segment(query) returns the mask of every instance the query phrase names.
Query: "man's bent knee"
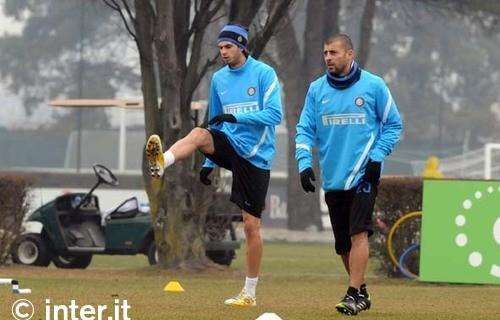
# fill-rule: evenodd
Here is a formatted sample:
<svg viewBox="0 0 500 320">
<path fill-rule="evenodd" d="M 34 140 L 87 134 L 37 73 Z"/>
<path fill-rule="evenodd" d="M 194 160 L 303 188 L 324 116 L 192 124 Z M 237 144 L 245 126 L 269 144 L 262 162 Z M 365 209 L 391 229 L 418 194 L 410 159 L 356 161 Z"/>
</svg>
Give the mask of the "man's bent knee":
<svg viewBox="0 0 500 320">
<path fill-rule="evenodd" d="M 190 137 L 198 142 L 206 142 L 208 139 L 210 135 L 209 131 L 206 129 L 198 127 L 192 129 L 189 135 L 190 135 Z"/>
<path fill-rule="evenodd" d="M 213 153 L 214 148 L 213 144 L 213 140 L 211 135 L 209 131 L 206 129 L 197 127 L 193 129 L 192 129 L 189 135 L 193 140 L 196 145 L 200 150 L 201 151 L 205 153 Z"/>
</svg>

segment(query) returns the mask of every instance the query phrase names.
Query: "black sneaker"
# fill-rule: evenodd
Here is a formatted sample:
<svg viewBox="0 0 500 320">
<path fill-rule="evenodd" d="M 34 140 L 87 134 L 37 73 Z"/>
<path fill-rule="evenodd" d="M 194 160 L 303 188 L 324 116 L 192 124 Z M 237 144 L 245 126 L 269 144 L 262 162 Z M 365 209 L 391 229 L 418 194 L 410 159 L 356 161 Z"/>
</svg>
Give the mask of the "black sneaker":
<svg viewBox="0 0 500 320">
<path fill-rule="evenodd" d="M 343 314 L 346 315 L 357 315 L 358 313 L 357 300 L 355 296 L 348 293 L 344 296 L 344 297 L 335 307 L 338 312 Z"/>
<path fill-rule="evenodd" d="M 363 293 L 360 292 L 358 295 L 357 303 L 356 305 L 358 313 L 362 311 L 370 309 L 371 305 L 371 301 L 369 292 Z"/>
</svg>

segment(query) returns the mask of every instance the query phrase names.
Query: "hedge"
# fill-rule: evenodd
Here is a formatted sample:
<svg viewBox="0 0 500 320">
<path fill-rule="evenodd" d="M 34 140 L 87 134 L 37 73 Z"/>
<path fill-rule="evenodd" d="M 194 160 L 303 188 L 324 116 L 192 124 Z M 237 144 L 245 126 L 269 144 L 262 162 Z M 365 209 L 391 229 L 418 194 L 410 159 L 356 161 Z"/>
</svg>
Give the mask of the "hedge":
<svg viewBox="0 0 500 320">
<path fill-rule="evenodd" d="M 422 210 L 422 196 L 423 182 L 421 177 L 397 176 L 383 178 L 379 187 L 377 200 L 375 206 L 374 222 L 375 230 L 374 234 L 371 238 L 371 255 L 378 258 L 380 262 L 379 271 L 389 276 L 399 276 L 400 274 L 391 261 L 387 252 L 386 240 L 389 230 L 399 218 L 408 213 Z M 409 245 L 420 242 L 420 218 L 409 223 L 405 223 L 403 228 L 398 228 L 393 239 L 393 243 L 397 258 Z M 410 268 L 413 272 L 418 272 L 418 255 L 413 255 L 408 264 Z"/>
<path fill-rule="evenodd" d="M 31 186 L 31 180 L 27 177 L 10 174 L 0 174 L 0 265 L 5 264 L 9 255 L 10 247 L 17 237 L 21 232 L 22 222 L 24 217 L 28 210 L 29 191 Z"/>
</svg>

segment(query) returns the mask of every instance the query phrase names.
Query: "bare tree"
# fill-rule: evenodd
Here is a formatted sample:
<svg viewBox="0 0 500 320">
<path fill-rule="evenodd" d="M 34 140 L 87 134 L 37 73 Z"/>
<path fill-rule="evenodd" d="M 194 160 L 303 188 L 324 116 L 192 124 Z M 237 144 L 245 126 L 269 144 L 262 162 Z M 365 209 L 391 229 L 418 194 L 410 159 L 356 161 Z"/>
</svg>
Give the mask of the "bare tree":
<svg viewBox="0 0 500 320">
<path fill-rule="evenodd" d="M 136 42 L 139 51 L 144 102 L 146 135 L 159 134 L 167 147 L 187 134 L 196 125 L 192 120 L 190 106 L 193 95 L 202 78 L 217 61 L 218 53 L 214 48 L 213 52 L 204 52 L 203 47 L 207 27 L 219 18 L 227 16 L 227 12 L 231 13 L 231 18 L 248 17 L 247 23 L 251 22 L 260 10 L 263 1 L 231 1 L 228 9 L 224 0 L 157 0 L 153 1 L 137 0 L 101 0 L 121 16 L 125 27 Z M 167 169 L 163 179 L 159 181 L 151 180 L 143 163 L 143 175 L 151 208 L 156 241 L 161 265 L 168 268 L 204 268 L 209 263 L 205 256 L 204 235 L 204 226 L 208 205 L 213 198 L 214 189 L 202 186 L 198 181 L 198 173 L 203 158 L 197 153 L 191 160 L 181 162 Z M 293 0 L 279 0 L 279 7 L 268 13 L 266 23 L 258 30 L 251 48 L 262 50 L 274 32 L 278 21 L 285 15 Z"/>
</svg>

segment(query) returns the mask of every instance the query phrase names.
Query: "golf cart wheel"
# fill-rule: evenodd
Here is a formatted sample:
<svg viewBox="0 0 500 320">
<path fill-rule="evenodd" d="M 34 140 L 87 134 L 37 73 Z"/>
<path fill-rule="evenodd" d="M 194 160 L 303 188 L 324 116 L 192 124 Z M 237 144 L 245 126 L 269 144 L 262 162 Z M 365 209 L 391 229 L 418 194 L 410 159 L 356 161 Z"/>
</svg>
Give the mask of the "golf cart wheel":
<svg viewBox="0 0 500 320">
<path fill-rule="evenodd" d="M 51 256 L 50 251 L 45 243 L 42 238 L 40 234 L 27 234 L 21 236 L 15 243 L 13 247 L 12 254 L 12 258 L 15 263 L 19 264 L 35 266 L 42 266 L 46 267 L 50 264 L 51 260 Z"/>
<path fill-rule="evenodd" d="M 230 266 L 231 263 L 235 256 L 235 251 L 233 250 L 217 250 L 215 251 L 208 251 L 206 252 L 206 256 L 216 263 L 222 265 Z"/>
<path fill-rule="evenodd" d="M 148 248 L 147 253 L 148 261 L 150 265 L 156 265 L 158 262 L 158 254 L 154 240 L 152 240 Z"/>
<path fill-rule="evenodd" d="M 53 257 L 52 260 L 54 264 L 56 267 L 66 269 L 83 269 L 87 268 L 90 264 L 92 260 L 92 254 L 85 254 L 87 255 L 68 256 L 64 256 L 58 255 Z"/>
</svg>

